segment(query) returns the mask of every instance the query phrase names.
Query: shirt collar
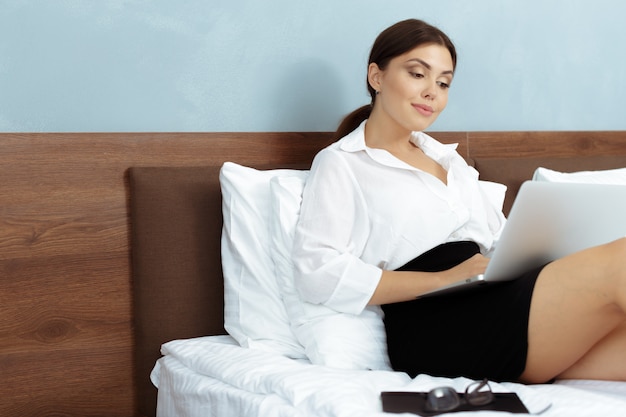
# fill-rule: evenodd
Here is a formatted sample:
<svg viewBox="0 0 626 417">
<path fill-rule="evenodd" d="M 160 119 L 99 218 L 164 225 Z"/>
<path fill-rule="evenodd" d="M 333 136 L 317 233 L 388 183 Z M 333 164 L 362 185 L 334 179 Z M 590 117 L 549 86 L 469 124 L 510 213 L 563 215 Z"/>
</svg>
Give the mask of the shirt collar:
<svg viewBox="0 0 626 417">
<path fill-rule="evenodd" d="M 398 163 L 406 167 L 411 167 L 385 151 L 366 147 L 364 134 L 366 121 L 364 121 L 353 131 L 340 140 L 340 149 L 347 152 L 352 152 L 365 151 L 375 160 L 386 165 L 398 165 Z M 456 155 L 456 150 L 459 143 L 447 144 L 443 144 L 423 132 L 413 132 L 410 140 L 417 146 L 421 148 L 428 156 L 439 162 L 446 162 L 452 154 Z"/>
<path fill-rule="evenodd" d="M 347 152 L 355 152 L 362 151 L 366 150 L 365 137 L 364 138 L 365 127 L 366 121 L 363 121 L 356 129 L 347 135 L 343 137 L 340 141 L 340 149 Z"/>
</svg>

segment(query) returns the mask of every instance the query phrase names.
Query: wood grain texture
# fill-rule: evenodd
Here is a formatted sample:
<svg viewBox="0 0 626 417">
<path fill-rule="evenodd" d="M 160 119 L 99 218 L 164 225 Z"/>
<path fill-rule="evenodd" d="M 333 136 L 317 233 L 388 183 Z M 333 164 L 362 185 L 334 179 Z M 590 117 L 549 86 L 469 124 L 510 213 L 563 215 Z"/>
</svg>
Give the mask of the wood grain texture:
<svg viewBox="0 0 626 417">
<path fill-rule="evenodd" d="M 249 164 L 286 164 L 309 161 L 316 152 L 331 141 L 331 133 L 60 133 L 26 134 L 0 134 L 0 376 L 0 416 L 131 416 L 137 414 L 133 378 L 128 196 L 125 172 L 132 166 L 194 166 L 219 165 L 228 160 Z"/>
<path fill-rule="evenodd" d="M 516 195 L 522 183 L 531 179 L 535 170 L 541 166 L 564 172 L 609 169 L 626 167 L 626 131 L 575 131 L 569 132 L 547 131 L 548 132 L 538 131 L 534 132 L 468 132 L 469 156 L 480 173 L 481 179 L 500 182 L 508 186 L 503 211 L 508 214 L 513 204 Z"/>
<path fill-rule="evenodd" d="M 132 166 L 218 166 L 227 160 L 253 166 L 310 162 L 315 153 L 332 141 L 332 133 L 287 133 L 1 133 L 0 141 L 0 416 L 131 416 L 136 414 L 135 388 L 133 384 L 133 346 L 129 238 L 128 191 L 125 173 Z M 556 155 L 565 158 L 578 155 L 626 155 L 626 132 L 436 132 L 431 135 L 446 143 L 458 142 L 460 154 L 482 160 Z"/>
<path fill-rule="evenodd" d="M 626 135 L 624 131 L 524 131 L 519 132 L 468 132 L 468 143 L 470 144 L 469 157 L 473 159 L 482 158 L 524 158 L 554 156 L 562 158 L 588 156 L 613 155 L 626 155 Z"/>
</svg>

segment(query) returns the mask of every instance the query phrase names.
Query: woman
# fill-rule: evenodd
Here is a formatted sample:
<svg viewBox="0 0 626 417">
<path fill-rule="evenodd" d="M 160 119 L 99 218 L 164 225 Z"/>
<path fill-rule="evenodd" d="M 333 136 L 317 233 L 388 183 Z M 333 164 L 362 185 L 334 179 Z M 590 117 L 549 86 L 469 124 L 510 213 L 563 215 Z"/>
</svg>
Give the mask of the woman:
<svg viewBox="0 0 626 417">
<path fill-rule="evenodd" d="M 456 65 L 456 49 L 445 33 L 419 20 L 405 20 L 383 31 L 373 45 L 367 70 L 367 85 L 373 102 L 348 115 L 337 130 L 338 141 L 316 155 L 305 189 L 294 249 L 296 284 L 304 300 L 348 313 L 359 314 L 365 309 L 384 309 L 390 360 L 394 368 L 415 375 L 419 373 L 540 383 L 556 378 L 626 380 L 626 239 L 622 239 L 557 260 L 511 281 L 453 295 L 414 300 L 419 294 L 483 272 L 489 260 L 484 255 L 492 249 L 506 220 L 499 209 L 493 206 L 481 190 L 476 171 L 467 165 L 451 145 L 443 145 L 423 133 L 445 108 Z"/>
</svg>

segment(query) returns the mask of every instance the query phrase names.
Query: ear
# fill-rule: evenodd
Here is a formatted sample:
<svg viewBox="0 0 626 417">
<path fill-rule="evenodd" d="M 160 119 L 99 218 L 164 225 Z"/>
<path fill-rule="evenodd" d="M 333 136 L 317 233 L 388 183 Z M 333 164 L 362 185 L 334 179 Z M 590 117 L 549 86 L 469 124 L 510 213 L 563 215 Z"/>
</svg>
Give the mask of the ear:
<svg viewBox="0 0 626 417">
<path fill-rule="evenodd" d="M 374 90 L 379 91 L 381 90 L 382 78 L 383 72 L 376 63 L 371 63 L 368 67 L 368 81 L 370 85 Z"/>
</svg>

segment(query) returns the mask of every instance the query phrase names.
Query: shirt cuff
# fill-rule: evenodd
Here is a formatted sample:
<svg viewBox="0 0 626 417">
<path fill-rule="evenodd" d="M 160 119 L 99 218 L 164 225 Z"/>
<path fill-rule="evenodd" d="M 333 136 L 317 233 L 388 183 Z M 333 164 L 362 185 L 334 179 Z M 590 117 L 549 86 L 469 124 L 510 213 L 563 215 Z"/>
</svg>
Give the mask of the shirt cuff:
<svg viewBox="0 0 626 417">
<path fill-rule="evenodd" d="M 367 305 L 375 291 L 380 281 L 382 274 L 382 269 L 355 259 L 348 268 L 345 269 L 344 275 L 340 280 L 333 293 L 324 304 L 335 310 L 351 314 L 357 315 L 361 313 Z"/>
</svg>

